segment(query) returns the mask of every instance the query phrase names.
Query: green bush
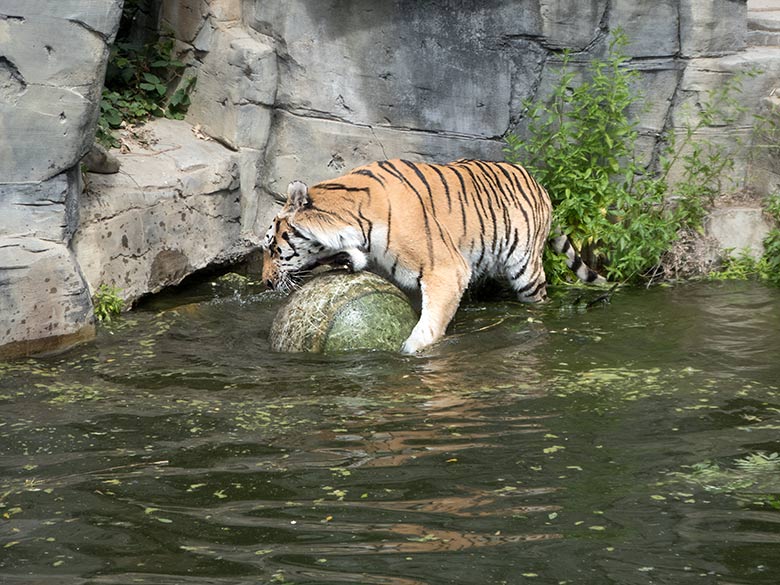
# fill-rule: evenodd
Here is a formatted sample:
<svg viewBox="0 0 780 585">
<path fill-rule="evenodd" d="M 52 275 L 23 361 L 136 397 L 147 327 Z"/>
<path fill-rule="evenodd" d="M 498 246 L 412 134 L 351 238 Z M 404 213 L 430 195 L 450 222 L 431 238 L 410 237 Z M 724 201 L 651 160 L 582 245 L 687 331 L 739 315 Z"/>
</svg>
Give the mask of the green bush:
<svg viewBox="0 0 780 585">
<path fill-rule="evenodd" d="M 144 122 L 151 117 L 165 117 L 182 119 L 190 103 L 189 95 L 195 81 L 194 76 L 179 84 L 186 65 L 173 56 L 174 43 L 172 38 L 161 38 L 155 42 L 140 45 L 128 42 L 117 42 L 112 48 L 106 75 L 105 87 L 103 91 L 97 133 L 97 139 L 106 146 L 118 146 L 117 140 L 110 131 L 120 127 L 122 123 L 135 124 Z M 178 88 L 172 90 L 178 83 Z"/>
<path fill-rule="evenodd" d="M 667 147 L 660 158 L 658 172 L 652 172 L 639 163 L 636 152 L 637 124 L 629 115 L 629 108 L 642 98 L 633 87 L 639 73 L 627 67 L 628 57 L 621 52 L 627 43 L 626 36 L 617 31 L 611 39 L 607 57 L 589 62 L 583 82 L 575 83 L 570 54 L 566 53 L 549 103 L 525 103 L 528 124 L 527 141 L 511 133 L 506 138 L 506 160 L 523 163 L 549 192 L 554 206 L 554 223 L 581 251 L 586 260 L 613 280 L 628 281 L 651 277 L 657 270 L 663 253 L 669 249 L 682 228 L 700 229 L 706 206 L 719 191 L 732 160 L 717 145 L 696 140 L 696 133 L 702 126 L 726 122 L 739 111 L 734 94 L 740 89 L 741 77 L 737 76 L 705 99 L 696 121 L 688 124 L 678 139 L 671 132 L 667 136 Z M 571 278 L 562 260 L 548 250 L 544 265 L 551 282 L 560 282 Z M 673 167 L 681 168 L 682 180 L 670 189 L 667 176 Z"/>
</svg>

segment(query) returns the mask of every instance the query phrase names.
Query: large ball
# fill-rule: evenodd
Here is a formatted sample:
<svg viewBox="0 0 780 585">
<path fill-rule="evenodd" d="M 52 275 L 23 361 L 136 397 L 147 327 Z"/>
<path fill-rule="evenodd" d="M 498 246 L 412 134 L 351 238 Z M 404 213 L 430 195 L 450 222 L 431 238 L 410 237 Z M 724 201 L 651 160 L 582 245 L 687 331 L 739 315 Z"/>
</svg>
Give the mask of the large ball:
<svg viewBox="0 0 780 585">
<path fill-rule="evenodd" d="M 291 352 L 340 352 L 362 349 L 398 351 L 418 320 L 407 298 L 397 287 L 380 277 L 369 272 L 349 273 L 340 270 L 318 275 L 292 294 L 278 312 L 271 327 L 270 338 L 271 347 L 274 351 Z"/>
</svg>

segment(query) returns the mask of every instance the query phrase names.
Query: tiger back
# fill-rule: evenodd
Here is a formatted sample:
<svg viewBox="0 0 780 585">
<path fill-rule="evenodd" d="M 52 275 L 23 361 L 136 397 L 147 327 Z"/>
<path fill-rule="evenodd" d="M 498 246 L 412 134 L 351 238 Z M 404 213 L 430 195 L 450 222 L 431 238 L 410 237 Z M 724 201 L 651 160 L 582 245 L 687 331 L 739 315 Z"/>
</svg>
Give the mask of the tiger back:
<svg viewBox="0 0 780 585">
<path fill-rule="evenodd" d="M 263 277 L 271 288 L 288 289 L 296 277 L 321 264 L 346 264 L 355 270 L 369 269 L 385 276 L 402 288 L 419 290 L 423 299 L 420 318 L 401 350 L 411 354 L 441 339 L 469 283 L 482 275 L 505 278 L 522 301 L 533 302 L 546 299 L 546 282 L 541 256 L 550 231 L 552 208 L 548 193 L 519 165 L 503 162 L 462 160 L 447 164 L 421 163 L 395 159 L 375 162 L 309 188 L 297 180 L 289 185 L 287 201 L 264 237 Z M 556 250 L 569 254 L 569 264 L 581 279 L 594 283 L 605 280 L 583 265 L 564 235 L 553 240 Z"/>
</svg>

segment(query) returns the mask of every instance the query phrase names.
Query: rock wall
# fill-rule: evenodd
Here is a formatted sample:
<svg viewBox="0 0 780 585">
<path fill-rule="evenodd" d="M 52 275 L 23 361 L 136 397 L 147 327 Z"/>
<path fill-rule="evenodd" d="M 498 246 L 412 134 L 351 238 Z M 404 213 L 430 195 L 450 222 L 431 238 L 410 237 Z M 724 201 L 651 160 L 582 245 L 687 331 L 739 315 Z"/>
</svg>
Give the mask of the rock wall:
<svg viewBox="0 0 780 585">
<path fill-rule="evenodd" d="M 81 188 L 78 162 L 92 144 L 107 55 L 120 20 L 122 0 L 84 1 L 0 0 L 0 173 L 0 357 L 40 352 L 89 337 L 94 334 L 91 299 L 87 285 L 69 245 L 78 221 L 78 200 Z"/>
<path fill-rule="evenodd" d="M 273 209 L 270 203 L 294 177 L 312 183 L 371 160 L 395 156 L 442 161 L 463 157 L 501 158 L 502 138 L 509 130 L 524 134 L 523 101 L 546 99 L 556 78 L 562 49 L 573 50 L 572 67 L 583 71 L 591 58 L 605 54 L 610 32 L 621 27 L 631 41 L 627 49 L 633 67 L 640 73 L 636 90 L 646 97 L 634 108 L 640 129 L 640 149 L 649 164 L 656 160 L 664 131 L 680 132 L 710 90 L 721 86 L 725 78 L 758 65 L 766 74 L 746 80 L 744 99 L 748 113 L 758 111 L 780 77 L 777 52 L 747 47 L 746 0 L 658 0 L 651 9 L 632 0 L 449 0 L 440 2 L 353 0 L 248 0 L 244 2 L 190 0 L 186 2 L 163 2 L 162 13 L 201 71 L 188 120 L 242 153 L 243 232 L 262 232 Z M 751 140 L 752 121 L 748 114 L 731 126 L 702 129 L 707 137 L 729 146 Z M 736 152 L 736 183 L 745 184 L 748 170 L 747 154 Z"/>
</svg>

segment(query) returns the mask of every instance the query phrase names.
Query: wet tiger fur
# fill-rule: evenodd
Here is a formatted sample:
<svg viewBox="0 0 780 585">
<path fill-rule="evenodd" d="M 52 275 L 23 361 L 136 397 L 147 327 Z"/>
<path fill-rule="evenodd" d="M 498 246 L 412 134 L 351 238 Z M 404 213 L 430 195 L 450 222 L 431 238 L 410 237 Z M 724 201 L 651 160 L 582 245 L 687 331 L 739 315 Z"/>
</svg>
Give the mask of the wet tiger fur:
<svg viewBox="0 0 780 585">
<path fill-rule="evenodd" d="M 552 205 L 547 193 L 522 166 L 509 163 L 461 160 L 448 164 L 415 163 L 404 160 L 385 160 L 362 166 L 341 177 L 309 187 L 297 180 L 289 184 L 287 201 L 264 237 L 263 278 L 270 288 L 289 291 L 295 276 L 320 264 L 348 264 L 354 270 L 370 269 L 389 278 L 402 288 L 420 290 L 422 301 L 420 318 L 401 350 L 411 354 L 441 339 L 469 283 L 482 275 L 506 278 L 521 301 L 535 302 L 546 299 L 546 282 L 541 255 L 550 231 Z M 585 282 L 605 281 L 582 262 L 565 235 L 552 238 L 553 248 L 568 255 L 568 266 Z"/>
</svg>

